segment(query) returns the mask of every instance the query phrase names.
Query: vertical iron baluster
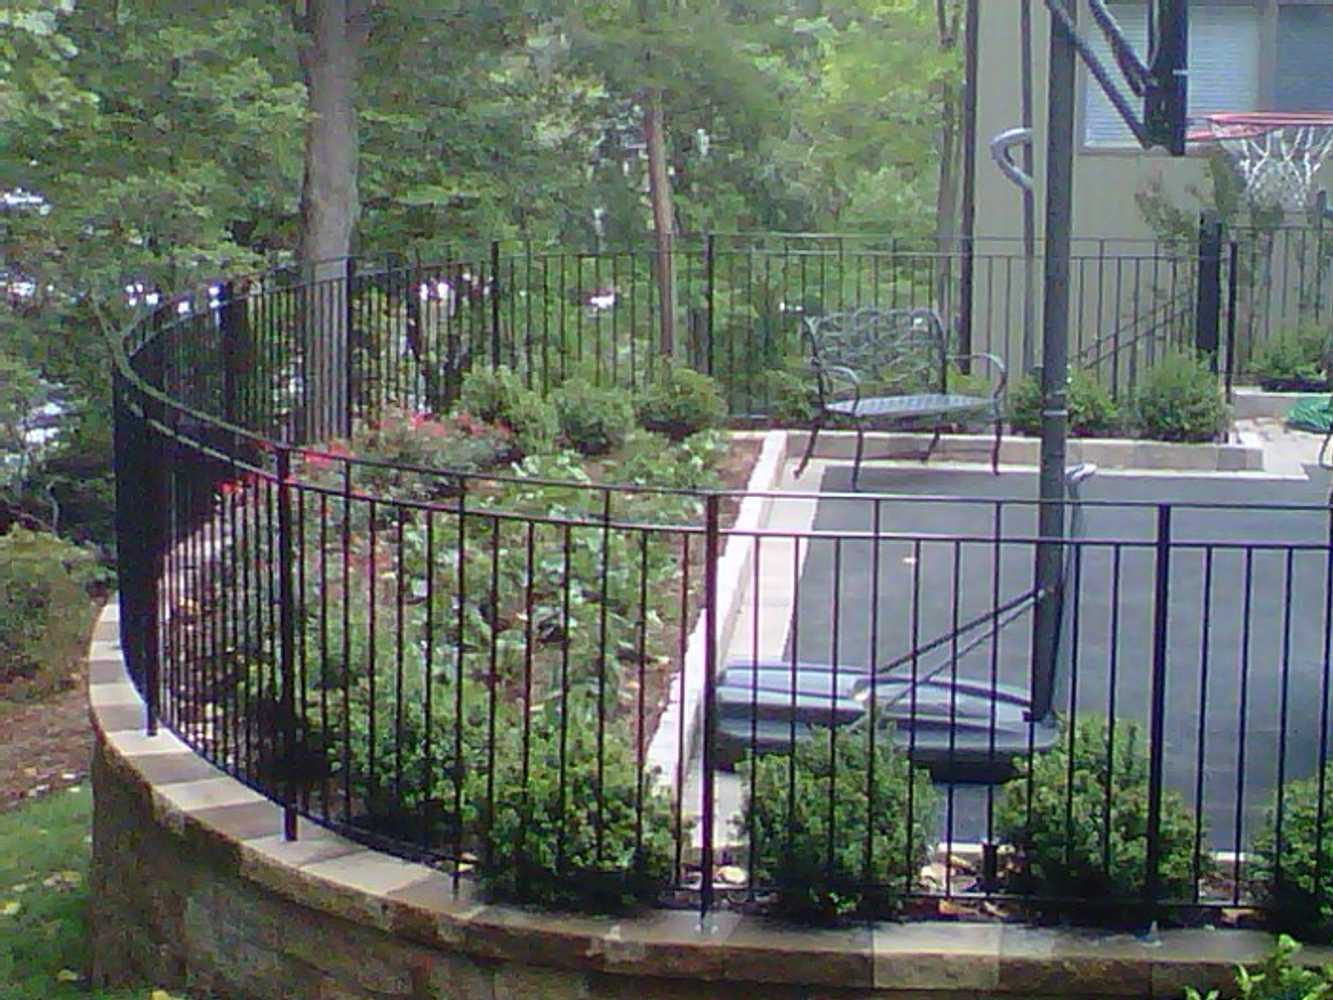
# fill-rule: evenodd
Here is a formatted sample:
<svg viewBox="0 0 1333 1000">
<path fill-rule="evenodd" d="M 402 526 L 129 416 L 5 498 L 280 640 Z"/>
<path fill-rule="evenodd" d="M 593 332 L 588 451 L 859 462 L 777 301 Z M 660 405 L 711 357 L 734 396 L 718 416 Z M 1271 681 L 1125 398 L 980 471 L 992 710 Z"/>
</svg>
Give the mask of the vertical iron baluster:
<svg viewBox="0 0 1333 1000">
<path fill-rule="evenodd" d="M 715 492 L 709 492 L 705 498 L 705 578 L 704 611 L 705 618 L 702 786 L 701 904 L 700 921 L 706 921 L 713 907 L 714 893 L 714 844 L 715 800 L 714 769 L 717 758 L 717 718 L 716 695 L 717 641 L 720 624 L 717 605 L 720 516 L 720 496 Z"/>
<path fill-rule="evenodd" d="M 1238 712 L 1236 788 L 1233 836 L 1234 863 L 1233 870 L 1233 903 L 1239 900 L 1240 882 L 1241 848 L 1243 844 L 1245 772 L 1249 690 L 1250 644 L 1253 592 L 1253 548 L 1247 546 L 1244 551 L 1242 630 L 1240 654 L 1240 690 Z"/>
<path fill-rule="evenodd" d="M 292 515 L 290 449 L 279 445 L 276 455 L 276 474 L 278 482 L 278 503 L 279 591 L 281 688 L 284 728 L 283 767 L 286 772 L 283 830 L 285 839 L 291 841 L 297 838 L 297 800 L 298 788 L 295 767 L 297 733 L 295 697 L 295 596 L 292 564 L 295 558 Z"/>
</svg>

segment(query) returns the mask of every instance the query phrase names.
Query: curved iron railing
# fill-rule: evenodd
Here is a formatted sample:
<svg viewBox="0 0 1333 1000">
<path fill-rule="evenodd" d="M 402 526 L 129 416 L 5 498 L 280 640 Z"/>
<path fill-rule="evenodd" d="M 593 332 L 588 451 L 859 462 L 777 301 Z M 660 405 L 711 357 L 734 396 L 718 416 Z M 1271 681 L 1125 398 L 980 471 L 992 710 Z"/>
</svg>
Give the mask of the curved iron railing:
<svg viewBox="0 0 1333 1000">
<path fill-rule="evenodd" d="M 569 877 L 621 879 L 646 857 L 665 865 L 665 882 L 710 909 L 721 895 L 767 892 L 758 845 L 731 825 L 757 793 L 758 772 L 720 770 L 771 738 L 774 719 L 793 741 L 811 725 L 844 723 L 849 702 L 828 696 L 844 677 L 861 712 L 849 730 L 874 749 L 877 711 L 896 710 L 905 751 L 923 761 L 942 712 L 951 733 L 966 691 L 983 699 L 1035 685 L 1025 608 L 1054 596 L 1034 590 L 1035 505 L 1023 476 L 955 480 L 956 496 L 932 496 L 910 475 L 889 482 L 898 493 L 845 495 L 834 464 L 817 492 L 675 489 L 542 478 L 539 471 L 490 474 L 373 460 L 334 444 L 351 429 L 448 408 L 468 367 L 506 363 L 543 391 L 572 374 L 637 386 L 661 363 L 651 255 L 564 255 L 493 245 L 487 254 L 437 264 L 341 265 L 334 279 L 308 282 L 289 270 L 224 282 L 157 306 L 116 346 L 115 421 L 123 645 L 153 728 L 164 723 L 210 761 L 285 806 L 289 836 L 300 814 L 385 850 L 446 866 L 457 877 L 544 830 Z M 1147 746 L 1145 793 L 1108 792 L 1101 819 L 1144 805 L 1140 860 L 1125 863 L 1108 832 L 1098 850 L 1102 869 L 1138 864 L 1137 876 L 1103 889 L 1109 902 L 1189 914 L 1261 901 L 1247 881 L 1255 837 L 1283 838 L 1282 795 L 1293 778 L 1323 777 L 1328 758 L 1333 523 L 1325 503 L 1214 504 L 1183 496 L 1085 501 L 1089 530 L 1069 544 L 1064 654 L 1055 680 L 1056 712 L 1134 719 Z M 894 295 L 947 293 L 942 257 L 785 238 L 783 255 L 764 256 L 762 239 L 682 251 L 679 353 L 720 377 L 735 413 L 753 413 L 801 315 Z M 905 895 L 1069 903 L 1068 894 L 1005 881 L 1004 812 L 1037 797 L 1036 772 L 1004 740 L 993 708 L 969 747 L 950 735 L 931 763 L 963 758 L 1013 771 L 1015 786 L 982 785 L 939 774 L 933 793 L 908 791 L 906 829 L 924 829 L 930 856 L 903 842 L 896 876 Z M 737 694 L 726 670 L 760 663 L 789 678 L 790 702 L 761 712 L 758 680 Z M 316 367 L 315 318 L 348 342 L 337 373 Z M 345 410 L 313 417 L 326 378 L 345 379 Z M 910 693 L 941 677 L 956 682 L 942 706 Z M 819 850 L 842 852 L 833 800 Z M 1068 796 L 1066 837 L 1072 851 L 1082 824 Z M 1076 729 L 1051 727 L 1052 739 L 1072 756 Z M 877 837 L 869 821 L 856 825 L 869 860 Z M 703 341 L 692 339 L 689 315 L 706 310 Z M 1000 327 L 972 326 L 973 338 L 999 337 Z M 1302 683 L 1320 699 L 1292 695 Z"/>
</svg>

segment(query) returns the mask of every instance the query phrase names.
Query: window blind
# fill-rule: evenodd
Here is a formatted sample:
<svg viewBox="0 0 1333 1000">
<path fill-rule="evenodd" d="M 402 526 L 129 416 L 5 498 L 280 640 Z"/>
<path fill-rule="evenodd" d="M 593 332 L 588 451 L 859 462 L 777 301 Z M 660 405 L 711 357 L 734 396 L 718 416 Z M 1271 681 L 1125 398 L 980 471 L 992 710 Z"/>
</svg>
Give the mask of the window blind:
<svg viewBox="0 0 1333 1000">
<path fill-rule="evenodd" d="M 1285 5 L 1279 8 L 1277 52 L 1274 87 L 1274 110 L 1333 112 L 1333 6 Z"/>
</svg>

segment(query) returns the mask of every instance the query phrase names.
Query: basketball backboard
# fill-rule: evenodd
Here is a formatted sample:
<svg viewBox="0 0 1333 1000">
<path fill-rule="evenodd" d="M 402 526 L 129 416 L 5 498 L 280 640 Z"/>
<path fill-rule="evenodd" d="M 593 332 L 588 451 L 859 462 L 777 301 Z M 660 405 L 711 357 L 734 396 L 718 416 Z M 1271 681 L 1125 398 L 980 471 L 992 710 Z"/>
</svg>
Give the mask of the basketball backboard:
<svg viewBox="0 0 1333 1000">
<path fill-rule="evenodd" d="M 1067 32 L 1081 60 L 1106 94 L 1107 98 L 1144 149 L 1161 145 L 1173 155 L 1185 155 L 1187 130 L 1188 0 L 1142 0 L 1130 3 L 1109 3 L 1105 0 L 1085 0 L 1095 28 L 1104 36 L 1115 63 L 1109 67 L 1094 50 L 1077 23 L 1075 8 L 1082 0 L 1044 0 L 1053 20 L 1053 29 Z M 1130 40 L 1118 18 L 1141 15 L 1147 19 L 1147 51 L 1140 51 Z"/>
</svg>

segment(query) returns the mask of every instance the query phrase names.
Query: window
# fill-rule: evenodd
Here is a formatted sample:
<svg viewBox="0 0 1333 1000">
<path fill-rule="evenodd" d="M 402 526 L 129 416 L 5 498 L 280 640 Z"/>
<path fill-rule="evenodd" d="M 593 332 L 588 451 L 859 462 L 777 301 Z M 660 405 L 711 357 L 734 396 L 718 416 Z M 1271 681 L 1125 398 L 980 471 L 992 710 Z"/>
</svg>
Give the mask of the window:
<svg viewBox="0 0 1333 1000">
<path fill-rule="evenodd" d="M 1277 110 L 1296 111 L 1333 111 L 1333 60 L 1330 56 L 1330 42 L 1333 38 L 1333 4 L 1280 0 L 1270 9 L 1270 0 L 1194 1 L 1190 6 L 1189 71 L 1189 113 L 1194 116 L 1223 111 Z M 1084 144 L 1090 148 L 1137 147 L 1137 143 L 1092 76 L 1084 72 Z M 1141 54 L 1147 52 L 1147 6 L 1142 0 L 1107 4 L 1119 25 Z M 1089 23 L 1083 30 L 1105 65 L 1115 66 L 1101 31 Z M 1267 50 L 1273 53 L 1271 67 L 1265 64 Z M 1126 86 L 1121 89 L 1140 108 Z"/>
</svg>

